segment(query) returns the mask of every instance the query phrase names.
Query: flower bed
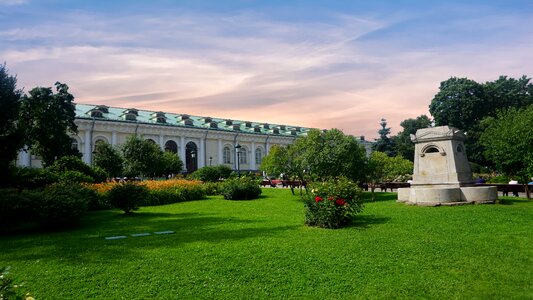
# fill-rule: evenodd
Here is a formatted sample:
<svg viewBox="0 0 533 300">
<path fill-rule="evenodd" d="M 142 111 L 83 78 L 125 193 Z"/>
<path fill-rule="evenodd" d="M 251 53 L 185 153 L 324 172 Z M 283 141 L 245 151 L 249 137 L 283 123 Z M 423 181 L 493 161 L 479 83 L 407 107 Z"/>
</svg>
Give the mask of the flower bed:
<svg viewBox="0 0 533 300">
<path fill-rule="evenodd" d="M 325 182 L 315 183 L 311 184 L 311 193 L 304 198 L 305 212 L 305 223 L 310 226 L 316 226 L 324 228 L 339 228 L 349 223 L 357 213 L 361 212 L 363 208 L 363 202 L 360 196 L 360 190 L 356 184 L 342 177 L 341 179 L 331 180 Z"/>
</svg>

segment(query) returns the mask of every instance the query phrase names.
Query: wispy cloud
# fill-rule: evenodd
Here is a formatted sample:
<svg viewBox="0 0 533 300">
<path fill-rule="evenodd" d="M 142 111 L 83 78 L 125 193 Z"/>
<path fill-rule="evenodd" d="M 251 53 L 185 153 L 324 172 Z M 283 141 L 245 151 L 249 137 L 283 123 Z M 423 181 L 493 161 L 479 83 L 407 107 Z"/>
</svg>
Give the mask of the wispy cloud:
<svg viewBox="0 0 533 300">
<path fill-rule="evenodd" d="M 533 59 L 533 35 L 523 29 L 513 34 L 512 28 L 527 27 L 527 19 L 514 19 L 510 16 L 478 15 L 468 19 L 452 19 L 435 27 L 429 21 L 437 12 L 399 12 L 392 15 L 351 15 L 339 12 L 319 20 L 279 20 L 258 12 L 248 11 L 230 14 L 179 12 L 163 12 L 159 14 L 110 15 L 92 12 L 70 11 L 27 25 L 8 26 L 0 31 L 0 54 L 18 74 L 19 82 L 27 89 L 37 85 L 50 85 L 57 80 L 68 83 L 78 101 L 159 110 L 325 128 L 338 127 L 348 133 L 376 136 L 380 118 L 387 118 L 394 131 L 399 130 L 399 121 L 427 113 L 427 108 L 441 81 L 453 76 L 466 76 L 479 81 L 492 80 L 502 73 L 517 77 L 528 71 L 523 64 Z M 479 40 L 463 40 L 461 34 L 476 31 L 479 26 L 486 34 Z M 440 37 L 448 30 L 454 37 Z"/>
<path fill-rule="evenodd" d="M 28 0 L 0 0 L 0 6 L 13 6 L 27 4 L 28 2 Z"/>
</svg>

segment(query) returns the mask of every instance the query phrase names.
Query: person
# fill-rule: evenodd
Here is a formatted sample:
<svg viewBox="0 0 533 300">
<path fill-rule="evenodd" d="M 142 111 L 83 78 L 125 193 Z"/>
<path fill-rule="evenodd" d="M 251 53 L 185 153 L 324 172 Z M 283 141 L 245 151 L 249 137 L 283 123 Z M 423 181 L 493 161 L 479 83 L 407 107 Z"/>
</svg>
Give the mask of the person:
<svg viewBox="0 0 533 300">
<path fill-rule="evenodd" d="M 529 185 L 533 185 L 533 177 L 531 177 L 531 181 L 527 184 Z"/>
<path fill-rule="evenodd" d="M 476 179 L 475 183 L 477 184 L 477 183 L 481 184 L 486 182 L 484 178 L 480 176 Z"/>
<path fill-rule="evenodd" d="M 511 179 L 509 182 L 509 184 L 518 184 L 518 181 Z"/>
</svg>

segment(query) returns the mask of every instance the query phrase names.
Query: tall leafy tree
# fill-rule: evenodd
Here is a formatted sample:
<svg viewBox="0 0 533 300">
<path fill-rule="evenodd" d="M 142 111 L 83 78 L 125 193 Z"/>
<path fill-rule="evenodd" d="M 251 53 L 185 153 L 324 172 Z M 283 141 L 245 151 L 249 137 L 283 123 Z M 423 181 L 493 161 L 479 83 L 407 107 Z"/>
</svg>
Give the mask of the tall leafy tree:
<svg viewBox="0 0 533 300">
<path fill-rule="evenodd" d="M 0 170 L 3 170 L 0 175 L 0 180 L 4 179 L 3 176 L 5 175 L 9 165 L 15 160 L 18 152 L 23 146 L 23 133 L 19 122 L 20 100 L 23 92 L 16 87 L 17 80 L 15 76 L 10 76 L 7 71 L 5 63 L 0 66 Z"/>
<path fill-rule="evenodd" d="M 480 138 L 480 142 L 485 148 L 484 155 L 490 160 L 494 162 L 497 170 L 511 177 L 519 178 L 521 182 L 527 183 L 533 175 L 533 135 L 531 131 L 533 127 L 533 104 L 524 108 L 514 108 L 498 113 L 496 117 L 488 117 L 481 122 L 485 129 Z M 528 199 L 532 196 L 528 193 Z"/>
<path fill-rule="evenodd" d="M 107 174 L 108 178 L 112 177 L 116 177 L 122 175 L 123 169 L 124 160 L 122 156 L 118 150 L 108 143 L 104 142 L 100 143 L 97 143 L 95 147 L 94 162 L 93 160 L 94 165 L 99 167 L 103 169 Z"/>
<path fill-rule="evenodd" d="M 357 182 L 363 180 L 366 161 L 365 151 L 353 136 L 345 135 L 340 129 L 333 129 L 325 131 L 321 131 L 314 129 L 309 131 L 306 137 L 301 138 L 296 141 L 293 147 L 300 150 L 298 159 L 302 159 L 301 167 L 309 171 L 310 176 L 316 180 L 324 180 L 331 177 L 343 176 Z"/>
<path fill-rule="evenodd" d="M 414 159 L 414 144 L 410 139 L 411 134 L 415 134 L 418 129 L 428 128 L 432 125 L 432 121 L 430 119 L 427 115 L 421 115 L 414 119 L 410 118 L 403 121 L 399 124 L 402 126 L 403 130 L 397 134 L 397 136 L 393 137 L 394 142 L 396 151 L 397 154 L 402 156 L 411 161 L 415 160 Z"/>
<path fill-rule="evenodd" d="M 39 87 L 32 89 L 29 93 L 22 98 L 21 117 L 21 121 L 24 125 L 26 139 L 26 143 L 34 154 L 41 156 L 44 165 L 49 166 L 56 160 L 64 156 L 75 155 L 79 155 L 78 149 L 72 149 L 72 141 L 67 132 L 77 134 L 77 126 L 74 121 L 75 115 L 74 96 L 68 92 L 68 85 L 61 83 L 55 82 L 56 93 L 53 93 L 52 88 Z"/>
<path fill-rule="evenodd" d="M 139 177 L 154 176 L 161 168 L 161 158 L 163 154 L 162 150 L 155 144 L 136 135 L 129 136 L 126 141 L 122 146 L 122 153 L 125 164 L 125 173 L 129 176 L 141 176 Z"/>
<path fill-rule="evenodd" d="M 389 137 L 391 128 L 387 127 L 387 120 L 382 118 L 380 122 L 380 124 L 381 128 L 377 131 L 380 137 L 375 142 L 371 148 L 375 151 L 379 151 L 385 153 L 390 156 L 395 156 L 396 154 L 394 140 Z"/>
<path fill-rule="evenodd" d="M 377 185 L 377 184 L 386 182 L 403 181 L 407 180 L 406 178 L 411 176 L 413 172 L 413 162 L 410 161 L 400 156 L 391 157 L 382 152 L 374 151 L 370 156 L 367 169 L 367 181 L 371 184 L 372 200 L 374 200 L 374 195 L 373 193 Z"/>
<path fill-rule="evenodd" d="M 178 155 L 174 153 L 169 151 L 165 151 L 161 156 L 162 166 L 158 171 L 156 175 L 161 176 L 161 175 L 166 176 L 173 174 L 179 174 L 183 169 L 183 163 L 179 156 Z"/>
</svg>

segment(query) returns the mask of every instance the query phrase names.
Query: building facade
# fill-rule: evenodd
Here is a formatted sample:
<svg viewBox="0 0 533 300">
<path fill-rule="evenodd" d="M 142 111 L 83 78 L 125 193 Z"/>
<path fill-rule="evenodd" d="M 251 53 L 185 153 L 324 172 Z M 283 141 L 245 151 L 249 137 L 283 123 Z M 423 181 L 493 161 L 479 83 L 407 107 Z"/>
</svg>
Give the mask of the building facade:
<svg viewBox="0 0 533 300">
<path fill-rule="evenodd" d="M 92 164 L 95 145 L 104 142 L 116 146 L 123 144 L 130 135 L 137 135 L 156 144 L 164 151 L 171 151 L 180 157 L 184 163 L 185 171 L 192 172 L 199 168 L 206 166 L 226 165 L 235 170 L 252 171 L 257 171 L 262 161 L 263 157 L 267 155 L 272 145 L 291 145 L 297 137 L 305 136 L 310 129 L 302 127 L 206 117 L 133 109 L 128 109 L 98 105 L 76 104 L 76 123 L 78 127 L 78 134 L 72 136 L 73 145 L 82 153 L 82 159 L 85 163 Z M 17 165 L 29 167 L 41 167 L 40 159 L 25 151 L 20 151 Z"/>
</svg>

